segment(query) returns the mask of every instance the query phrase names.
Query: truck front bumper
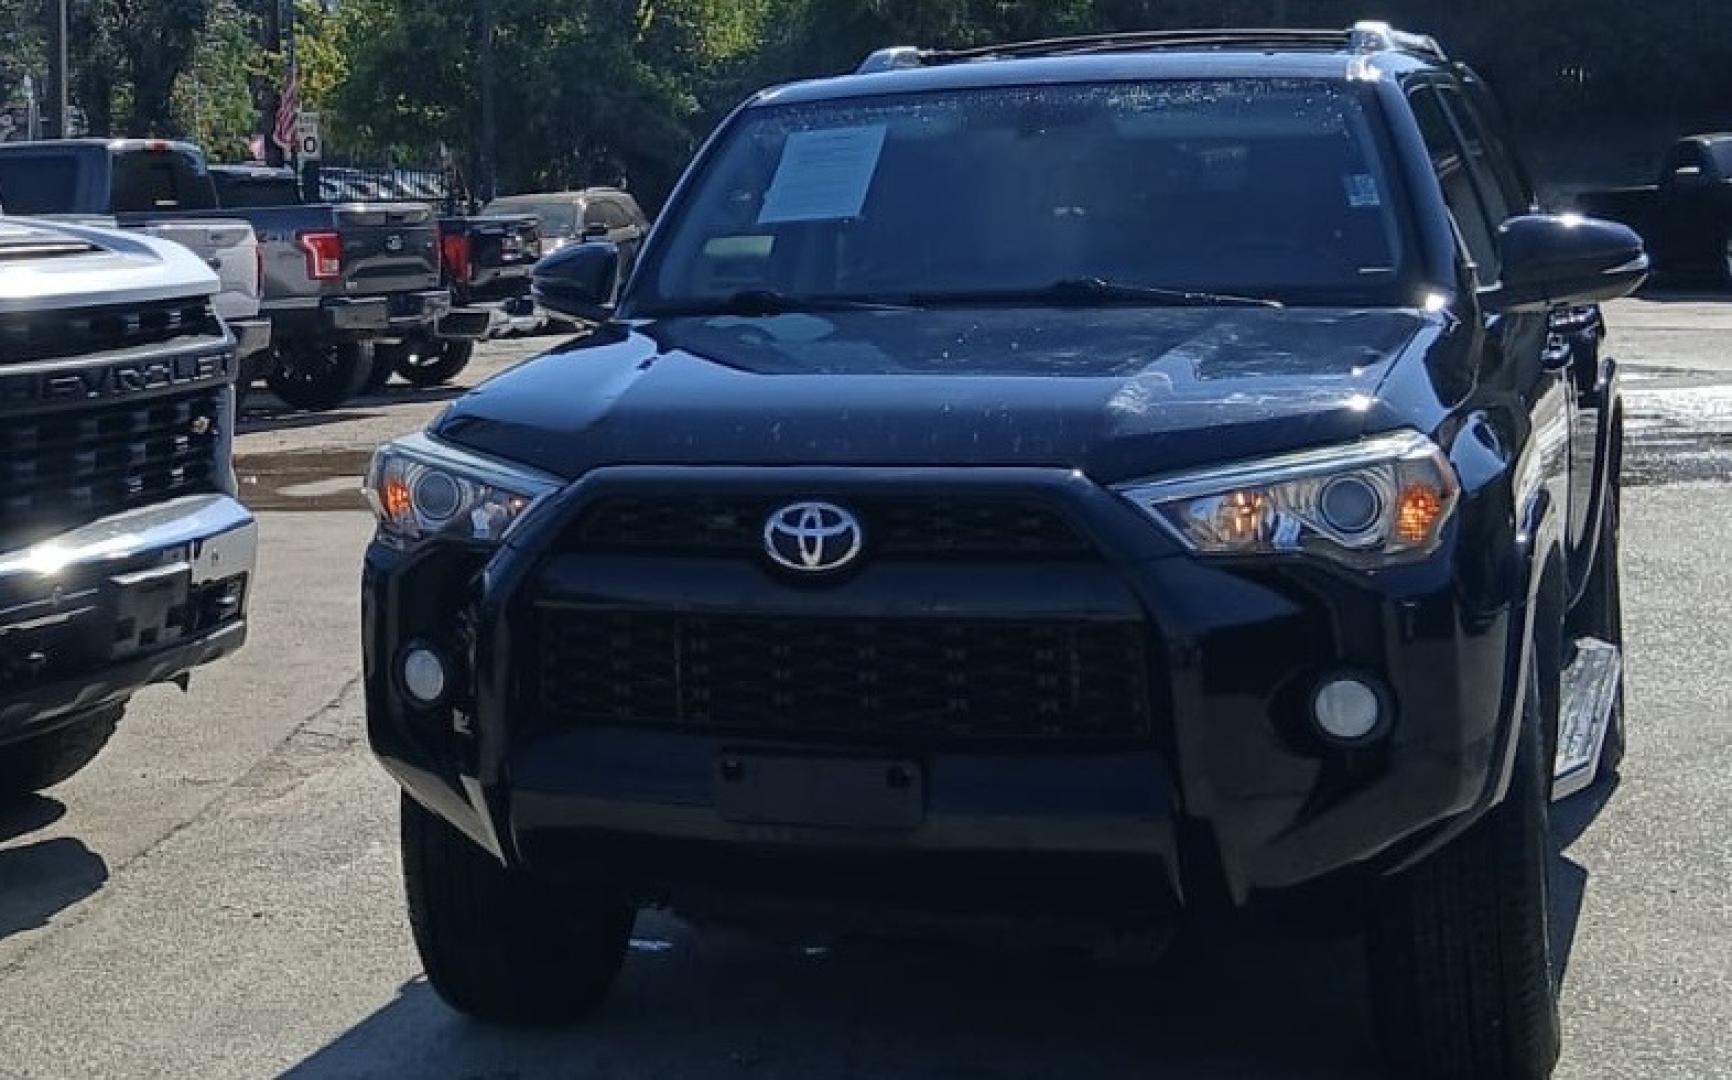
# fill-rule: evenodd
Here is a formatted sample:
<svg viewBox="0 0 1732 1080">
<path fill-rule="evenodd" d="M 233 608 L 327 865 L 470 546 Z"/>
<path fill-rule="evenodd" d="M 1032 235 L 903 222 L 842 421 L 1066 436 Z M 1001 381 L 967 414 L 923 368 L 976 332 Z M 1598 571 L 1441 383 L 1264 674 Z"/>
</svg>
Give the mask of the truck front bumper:
<svg viewBox="0 0 1732 1080">
<path fill-rule="evenodd" d="M 248 511 L 230 496 L 213 494 L 185 497 L 107 517 L 20 550 L 0 552 L 0 743 L 21 738 L 124 700 L 144 686 L 180 678 L 193 668 L 234 652 L 245 642 L 247 605 L 256 556 L 256 524 Z"/>
<path fill-rule="evenodd" d="M 1098 906 L 1113 898 L 1171 895 L 1181 903 L 1237 903 L 1352 871 L 1391 870 L 1495 799 L 1520 677 L 1523 606 L 1464 585 L 1457 562 L 1485 562 L 1451 543 L 1426 562 L 1367 576 L 1300 561 L 1227 564 L 1190 557 L 1121 499 L 1075 474 L 1037 470 L 807 471 L 599 469 L 541 508 L 491 557 L 375 544 L 368 554 L 363 599 L 370 739 L 410 794 L 510 863 L 614 875 L 649 897 L 768 891 L 784 897 L 827 884 L 856 897 L 894 885 L 900 899 L 979 906 L 982 888 L 999 899 L 1057 891 Z M 1069 561 L 867 561 L 857 574 L 822 587 L 786 580 L 762 559 L 584 552 L 576 523 L 600 500 L 631 493 L 868 499 L 922 490 L 935 497 L 979 496 L 1057 507 L 1098 554 Z M 984 665 L 969 649 L 997 650 L 993 636 L 967 636 L 985 623 L 1036 636 L 1109 626 L 1134 634 L 1147 671 L 1130 684 L 1148 699 L 1145 726 L 1120 738 L 1031 732 L 998 743 L 966 731 L 939 738 L 905 723 L 893 734 L 804 737 L 778 711 L 778 679 L 833 681 L 839 710 L 852 694 L 895 694 L 857 681 L 854 666 L 922 656 L 919 679 L 942 681 L 944 665 L 969 665 L 968 686 L 1026 682 L 1018 658 L 1000 650 Z M 1384 692 L 1390 721 L 1372 744 L 1331 745 L 1311 722 L 1311 696 L 1324 681 L 1349 673 Z M 708 691 L 728 670 L 761 669 L 761 731 L 707 732 L 665 722 L 668 700 L 709 715 Z M 450 697 L 428 708 L 406 697 L 400 662 L 417 645 L 442 653 L 452 669 Z M 536 687 L 599 652 L 592 720 L 571 720 Z M 545 614 L 600 626 L 583 649 L 550 648 Z M 863 623 L 919 627 L 920 639 L 855 640 L 828 628 Z M 692 638 L 691 622 L 752 623 L 729 642 Z M 961 627 L 954 657 L 944 645 L 944 624 Z M 847 646 L 807 651 L 805 634 Z M 880 778 L 897 774 L 903 794 L 885 794 Z M 1075 692 L 1100 704 L 1113 698 L 1099 687 Z M 741 796 L 729 785 L 762 772 Z M 647 631 L 619 621 L 642 614 Z"/>
<path fill-rule="evenodd" d="M 238 358 L 245 359 L 260 353 L 269 348 L 272 342 L 272 322 L 265 318 L 228 320 L 227 325 L 236 338 L 236 354 Z"/>
<path fill-rule="evenodd" d="M 436 336 L 443 339 L 460 340 L 481 340 L 491 335 L 497 327 L 503 326 L 506 320 L 502 305 L 478 305 L 453 308 L 437 322 L 435 330 Z"/>
</svg>

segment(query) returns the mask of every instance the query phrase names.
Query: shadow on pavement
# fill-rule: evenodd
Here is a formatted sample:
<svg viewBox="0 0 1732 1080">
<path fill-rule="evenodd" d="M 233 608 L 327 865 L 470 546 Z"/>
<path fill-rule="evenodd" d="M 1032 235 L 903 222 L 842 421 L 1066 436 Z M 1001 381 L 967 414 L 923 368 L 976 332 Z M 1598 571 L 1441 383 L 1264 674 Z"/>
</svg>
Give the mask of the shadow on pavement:
<svg viewBox="0 0 1732 1080">
<path fill-rule="evenodd" d="M 46 925 L 57 913 L 99 890 L 109 877 L 106 863 L 76 838 L 61 837 L 0 849 L 0 939 Z M 0 815 L 0 842 L 9 842 L 49 826 L 66 814 L 64 805 L 52 799 L 36 796 Z"/>
<path fill-rule="evenodd" d="M 1378 1076 L 1356 941 L 1292 942 L 1243 935 L 1233 942 L 1186 941 L 1153 966 L 1102 966 L 1078 957 L 996 955 L 961 948 L 854 944 L 830 950 L 791 948 L 719 932 L 697 934 L 666 918 L 646 915 L 639 923 L 639 943 L 611 1000 L 586 1026 L 568 1031 L 505 1031 L 480 1025 L 452 1014 L 422 980 L 404 985 L 395 1001 L 286 1074 L 296 1080 L 411 1075 L 420 1077 L 591 1076 L 690 1078 L 749 1076 L 757 1080 L 812 1080 L 844 1075 L 859 1080 L 994 1080 L 1014 1077 L 1327 1078 L 1339 1080 Z"/>
<path fill-rule="evenodd" d="M 262 388 L 255 388 L 248 399 L 237 431 L 244 434 L 301 429 L 368 419 L 378 415 L 378 409 L 390 406 L 453 400 L 468 391 L 465 386 L 445 385 L 422 389 L 394 384 L 381 390 L 366 392 L 350 399 L 337 409 L 312 412 L 293 409 Z"/>
<path fill-rule="evenodd" d="M 241 435 L 313 428 L 374 418 L 375 414 L 344 409 L 322 412 L 301 412 L 289 410 L 285 407 L 279 412 L 272 409 L 262 409 L 249 404 L 238 426 L 237 433 Z"/>
<path fill-rule="evenodd" d="M 1135 966 L 1093 963 L 1081 956 L 987 951 L 963 947 L 852 943 L 827 950 L 790 947 L 723 931 L 697 932 L 664 915 L 644 915 L 622 980 L 600 1014 L 578 1029 L 515 1031 L 484 1026 L 451 1012 L 422 979 L 403 985 L 394 1001 L 285 1074 L 293 1078 L 590 1076 L 700 1078 L 749 1076 L 755 1080 L 1007 1080 L 1038 1077 L 1145 1078 L 1196 1080 L 1303 1078 L 1366 1080 L 1380 1075 L 1357 936 L 1294 939 L 1256 922 L 1238 921 L 1185 933 L 1158 963 Z M 1561 982 L 1569 962 L 1589 876 L 1582 866 L 1561 857 L 1554 863 L 1552 929 Z M 1554 808 L 1554 829 L 1561 850 L 1581 836 L 1618 788 L 1614 777 Z"/>
<path fill-rule="evenodd" d="M 1586 898 L 1588 874 L 1585 868 L 1565 856 L 1561 856 L 1554 861 L 1551 879 L 1551 943 L 1559 984 L 1565 985 L 1579 922 Z M 1553 806 L 1552 811 L 1552 831 L 1558 850 L 1564 852 L 1584 834 L 1611 800 L 1621 784 L 1621 778 L 1614 776 L 1600 778 L 1590 789 Z"/>
<path fill-rule="evenodd" d="M 1638 295 L 1641 300 L 1661 303 L 1702 303 L 1707 302 L 1732 303 L 1732 289 L 1683 278 L 1656 278 L 1654 282 L 1641 290 Z"/>
</svg>

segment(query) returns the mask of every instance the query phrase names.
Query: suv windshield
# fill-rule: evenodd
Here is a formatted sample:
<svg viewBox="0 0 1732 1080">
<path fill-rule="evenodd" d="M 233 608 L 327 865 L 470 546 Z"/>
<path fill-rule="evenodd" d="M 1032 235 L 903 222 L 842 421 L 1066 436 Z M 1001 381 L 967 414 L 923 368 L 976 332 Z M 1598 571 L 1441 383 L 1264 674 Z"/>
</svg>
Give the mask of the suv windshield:
<svg viewBox="0 0 1732 1080">
<path fill-rule="evenodd" d="M 1317 304 L 1395 305 L 1410 302 L 1409 245 L 1385 138 L 1355 85 L 1325 80 L 1237 79 L 993 88 L 755 108 L 745 113 L 707 162 L 693 191 L 674 211 L 670 235 L 633 287 L 632 307 L 647 314 L 706 309 L 742 291 L 763 290 L 788 298 L 851 298 L 942 303 L 1049 294 L 1054 283 L 1086 281 Z"/>
</svg>

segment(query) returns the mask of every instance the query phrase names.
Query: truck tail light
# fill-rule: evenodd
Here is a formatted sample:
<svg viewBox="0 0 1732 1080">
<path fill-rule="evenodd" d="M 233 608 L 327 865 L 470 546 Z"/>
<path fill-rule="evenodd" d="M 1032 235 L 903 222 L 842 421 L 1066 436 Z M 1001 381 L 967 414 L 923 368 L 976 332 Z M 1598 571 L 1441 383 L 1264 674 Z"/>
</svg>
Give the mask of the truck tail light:
<svg viewBox="0 0 1732 1080">
<path fill-rule="evenodd" d="M 308 232 L 299 234 L 298 242 L 305 255 L 307 275 L 310 279 L 320 281 L 337 279 L 341 276 L 342 246 L 340 235 L 334 232 Z"/>
<path fill-rule="evenodd" d="M 441 236 L 441 257 L 445 272 L 453 282 L 463 284 L 470 280 L 472 270 L 471 261 L 471 244 L 468 236 L 459 234 L 447 234 Z"/>
</svg>

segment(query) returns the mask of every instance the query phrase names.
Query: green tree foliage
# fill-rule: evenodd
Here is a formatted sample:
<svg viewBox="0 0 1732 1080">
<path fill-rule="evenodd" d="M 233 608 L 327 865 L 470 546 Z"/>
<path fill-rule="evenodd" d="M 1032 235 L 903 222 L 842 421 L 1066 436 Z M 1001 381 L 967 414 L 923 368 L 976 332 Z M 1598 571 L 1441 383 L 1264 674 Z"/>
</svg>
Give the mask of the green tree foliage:
<svg viewBox="0 0 1732 1080">
<path fill-rule="evenodd" d="M 556 4 L 540 0 L 493 0 L 498 172 L 502 185 L 518 189 L 631 178 L 656 191 L 670 183 L 691 146 L 705 106 L 757 55 L 772 4 L 765 0 L 587 0 Z M 354 45 L 347 74 L 330 103 L 352 150 L 428 160 L 442 146 L 456 149 L 472 173 L 479 170 L 482 89 L 480 3 L 470 0 L 344 0 L 332 29 Z"/>
<path fill-rule="evenodd" d="M 190 138 L 218 160 L 244 160 L 248 155 L 248 141 L 258 125 L 259 114 L 252 97 L 255 82 L 264 75 L 264 57 L 258 46 L 260 28 L 258 16 L 232 0 L 213 0 L 203 31 L 199 34 L 185 70 L 178 74 L 173 91 L 173 133 Z"/>
<path fill-rule="evenodd" d="M 1529 136 L 1547 139 L 1572 132 L 1589 139 L 1602 131 L 1636 132 L 1644 144 L 1691 128 L 1732 123 L 1732 20 L 1724 17 L 1725 0 L 1336 0 L 489 0 L 496 14 L 497 171 L 502 188 L 519 189 L 628 179 L 652 201 L 668 188 L 703 132 L 757 85 L 848 70 L 870 50 L 893 43 L 952 46 L 1088 31 L 1205 26 L 1341 26 L 1370 15 L 1434 33 L 1488 76 Z M 479 175 L 481 138 L 480 0 L 296 0 L 304 101 L 324 112 L 330 149 L 377 161 L 432 162 L 446 149 L 473 175 Z M 224 155 L 238 152 L 254 123 L 255 103 L 280 77 L 280 60 L 256 46 L 263 0 L 75 0 L 72 6 L 73 97 L 95 132 L 193 134 Z M 43 0 L 0 0 L 0 97 L 15 91 L 23 71 L 39 66 Z"/>
<path fill-rule="evenodd" d="M 91 132 L 140 136 L 182 134 L 174 105 L 176 86 L 192 58 L 213 0 L 88 0 L 70 7 L 69 42 L 75 103 L 84 110 Z"/>
</svg>

